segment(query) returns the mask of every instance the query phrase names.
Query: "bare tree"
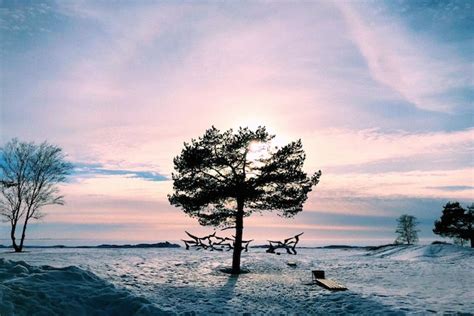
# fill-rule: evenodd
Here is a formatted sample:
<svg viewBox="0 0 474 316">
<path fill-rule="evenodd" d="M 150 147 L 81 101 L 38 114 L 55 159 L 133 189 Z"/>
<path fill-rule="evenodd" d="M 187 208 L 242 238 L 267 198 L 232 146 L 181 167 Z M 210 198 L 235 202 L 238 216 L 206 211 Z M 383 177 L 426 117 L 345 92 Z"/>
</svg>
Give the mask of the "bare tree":
<svg viewBox="0 0 474 316">
<path fill-rule="evenodd" d="M 22 251 L 28 223 L 32 220 L 40 218 L 45 214 L 41 212 L 42 208 L 48 205 L 63 204 L 63 196 L 59 194 L 57 183 L 64 182 L 72 167 L 66 160 L 61 148 L 44 142 L 39 145 L 33 143 L 21 142 L 14 138 L 0 149 L 0 215 L 12 226 L 10 235 L 13 247 L 16 252 Z M 20 244 L 17 243 L 17 230 L 21 231 Z"/>
<path fill-rule="evenodd" d="M 398 235 L 397 240 L 396 238 L 395 243 L 402 244 L 406 243 L 409 245 L 416 243 L 418 240 L 418 231 L 420 231 L 415 228 L 418 224 L 416 217 L 409 215 L 405 214 L 400 216 L 397 220 L 398 223 L 396 231 Z"/>
</svg>

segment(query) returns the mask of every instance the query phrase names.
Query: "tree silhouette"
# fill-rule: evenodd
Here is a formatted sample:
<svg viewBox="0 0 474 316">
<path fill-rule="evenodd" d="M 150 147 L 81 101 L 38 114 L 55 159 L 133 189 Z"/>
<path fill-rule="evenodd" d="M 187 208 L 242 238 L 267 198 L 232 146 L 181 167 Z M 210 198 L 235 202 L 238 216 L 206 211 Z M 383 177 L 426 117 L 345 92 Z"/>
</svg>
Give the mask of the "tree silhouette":
<svg viewBox="0 0 474 316">
<path fill-rule="evenodd" d="M 474 216 L 474 204 L 465 209 L 461 206 L 459 202 L 448 202 L 443 208 L 441 219 L 435 221 L 435 225 L 433 232 L 444 237 L 459 238 L 459 239 L 470 240 L 471 248 L 474 248 L 474 232 L 473 228 Z"/>
<path fill-rule="evenodd" d="M 418 240 L 418 231 L 416 228 L 418 222 L 415 217 L 410 215 L 405 214 L 400 216 L 397 220 L 397 227 L 396 232 L 398 236 L 394 243 L 401 244 L 407 243 L 409 245 L 416 243 Z"/>
<path fill-rule="evenodd" d="M 34 219 L 40 219 L 44 214 L 40 211 L 44 206 L 56 204 L 63 204 L 63 198 L 58 192 L 56 184 L 64 181 L 72 166 L 64 160 L 64 155 L 61 149 L 45 142 L 39 145 L 23 142 L 13 139 L 0 149 L 0 214 L 11 226 L 10 235 L 13 247 L 16 252 L 22 251 L 28 223 Z M 16 238 L 17 228 L 21 229 L 20 243 L 18 244 Z"/>
<path fill-rule="evenodd" d="M 232 129 L 222 132 L 212 126 L 203 136 L 186 143 L 180 155 L 174 158 L 175 173 L 172 174 L 174 194 L 167 196 L 172 205 L 182 208 L 185 213 L 197 219 L 201 225 L 230 228 L 235 228 L 235 245 L 233 251 L 232 274 L 240 274 L 240 260 L 242 245 L 244 218 L 255 212 L 270 211 L 278 211 L 280 216 L 291 217 L 300 212 L 312 187 L 318 183 L 321 175 L 320 170 L 309 178 L 302 169 L 305 156 L 300 139 L 280 148 L 272 147 L 270 143 L 274 136 L 269 134 L 263 126 L 253 131 L 247 128 L 240 128 L 235 134 Z"/>
</svg>

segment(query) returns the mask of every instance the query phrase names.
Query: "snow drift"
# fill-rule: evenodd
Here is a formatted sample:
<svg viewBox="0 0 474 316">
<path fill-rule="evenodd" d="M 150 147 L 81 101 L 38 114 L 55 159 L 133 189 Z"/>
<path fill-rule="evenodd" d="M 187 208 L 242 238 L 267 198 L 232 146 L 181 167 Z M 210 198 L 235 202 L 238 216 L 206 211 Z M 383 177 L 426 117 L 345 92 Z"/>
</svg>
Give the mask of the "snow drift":
<svg viewBox="0 0 474 316">
<path fill-rule="evenodd" d="M 48 266 L 34 267 L 22 261 L 11 261 L 0 258 L 0 315 L 140 315 L 149 315 L 166 314 L 146 299 L 133 295 L 126 290 L 118 289 L 110 283 L 101 279 L 94 274 L 74 266 L 58 268 Z"/>
<path fill-rule="evenodd" d="M 400 260 L 428 260 L 433 259 L 454 260 L 458 260 L 463 258 L 474 257 L 474 251 L 473 249 L 450 244 L 432 244 L 430 245 L 424 245 L 420 246 L 412 245 L 388 245 L 369 252 L 368 255 L 383 258 L 388 258 Z"/>
</svg>

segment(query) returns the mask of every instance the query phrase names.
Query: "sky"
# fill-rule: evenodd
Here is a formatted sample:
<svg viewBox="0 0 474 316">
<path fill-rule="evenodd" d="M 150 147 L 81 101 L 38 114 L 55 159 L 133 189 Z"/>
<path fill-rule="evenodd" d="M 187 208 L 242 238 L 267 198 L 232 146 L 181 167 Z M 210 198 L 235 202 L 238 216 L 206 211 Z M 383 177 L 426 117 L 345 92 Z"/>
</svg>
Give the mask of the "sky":
<svg viewBox="0 0 474 316">
<path fill-rule="evenodd" d="M 15 137 L 27 141 L 47 141 L 63 148 L 75 168 L 67 183 L 60 186 L 67 205 L 45 208 L 47 216 L 28 228 L 28 244 L 52 243 L 89 244 L 105 242 L 151 242 L 186 238 L 184 231 L 202 235 L 212 232 L 212 228 L 202 226 L 166 201 L 172 190 L 173 157 L 179 154 L 184 142 L 198 137 L 213 125 L 220 129 L 266 126 L 281 144 L 300 139 L 307 154 L 304 169 L 309 173 L 322 169 L 322 180 L 310 194 L 303 211 L 293 219 L 283 219 L 272 213 L 252 216 L 245 221 L 244 238 L 260 241 L 281 239 L 304 231 L 303 245 L 354 244 L 362 245 L 392 242 L 395 238 L 396 218 L 405 213 L 418 217 L 421 242 L 441 239 L 430 232 L 446 201 L 459 201 L 465 205 L 474 202 L 474 151 L 473 96 L 474 3 L 470 1 L 135 1 L 0 1 L 0 145 Z M 9 226 L 0 223 L 0 244 L 8 244 Z"/>
</svg>

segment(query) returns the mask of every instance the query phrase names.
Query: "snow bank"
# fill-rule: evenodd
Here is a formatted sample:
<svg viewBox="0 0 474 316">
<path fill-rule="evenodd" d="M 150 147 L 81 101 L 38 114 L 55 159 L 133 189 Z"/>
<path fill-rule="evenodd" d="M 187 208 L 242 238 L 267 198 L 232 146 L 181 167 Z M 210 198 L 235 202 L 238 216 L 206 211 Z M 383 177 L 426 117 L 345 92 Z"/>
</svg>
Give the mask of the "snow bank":
<svg viewBox="0 0 474 316">
<path fill-rule="evenodd" d="M 0 258 L 0 315 L 140 315 L 156 315 L 165 313 L 146 299 L 133 295 L 128 291 L 117 288 L 110 283 L 101 279 L 94 274 L 74 266 L 55 268 L 48 266 L 35 267 L 21 261 L 11 261 Z"/>
<path fill-rule="evenodd" d="M 393 245 L 382 247 L 376 250 L 370 251 L 368 255 L 383 258 L 390 258 L 400 260 L 429 260 L 434 258 L 452 260 L 459 260 L 465 258 L 474 257 L 474 249 L 448 244 L 432 244 L 430 245 L 417 246 L 413 245 L 410 246 L 406 245 Z"/>
</svg>

